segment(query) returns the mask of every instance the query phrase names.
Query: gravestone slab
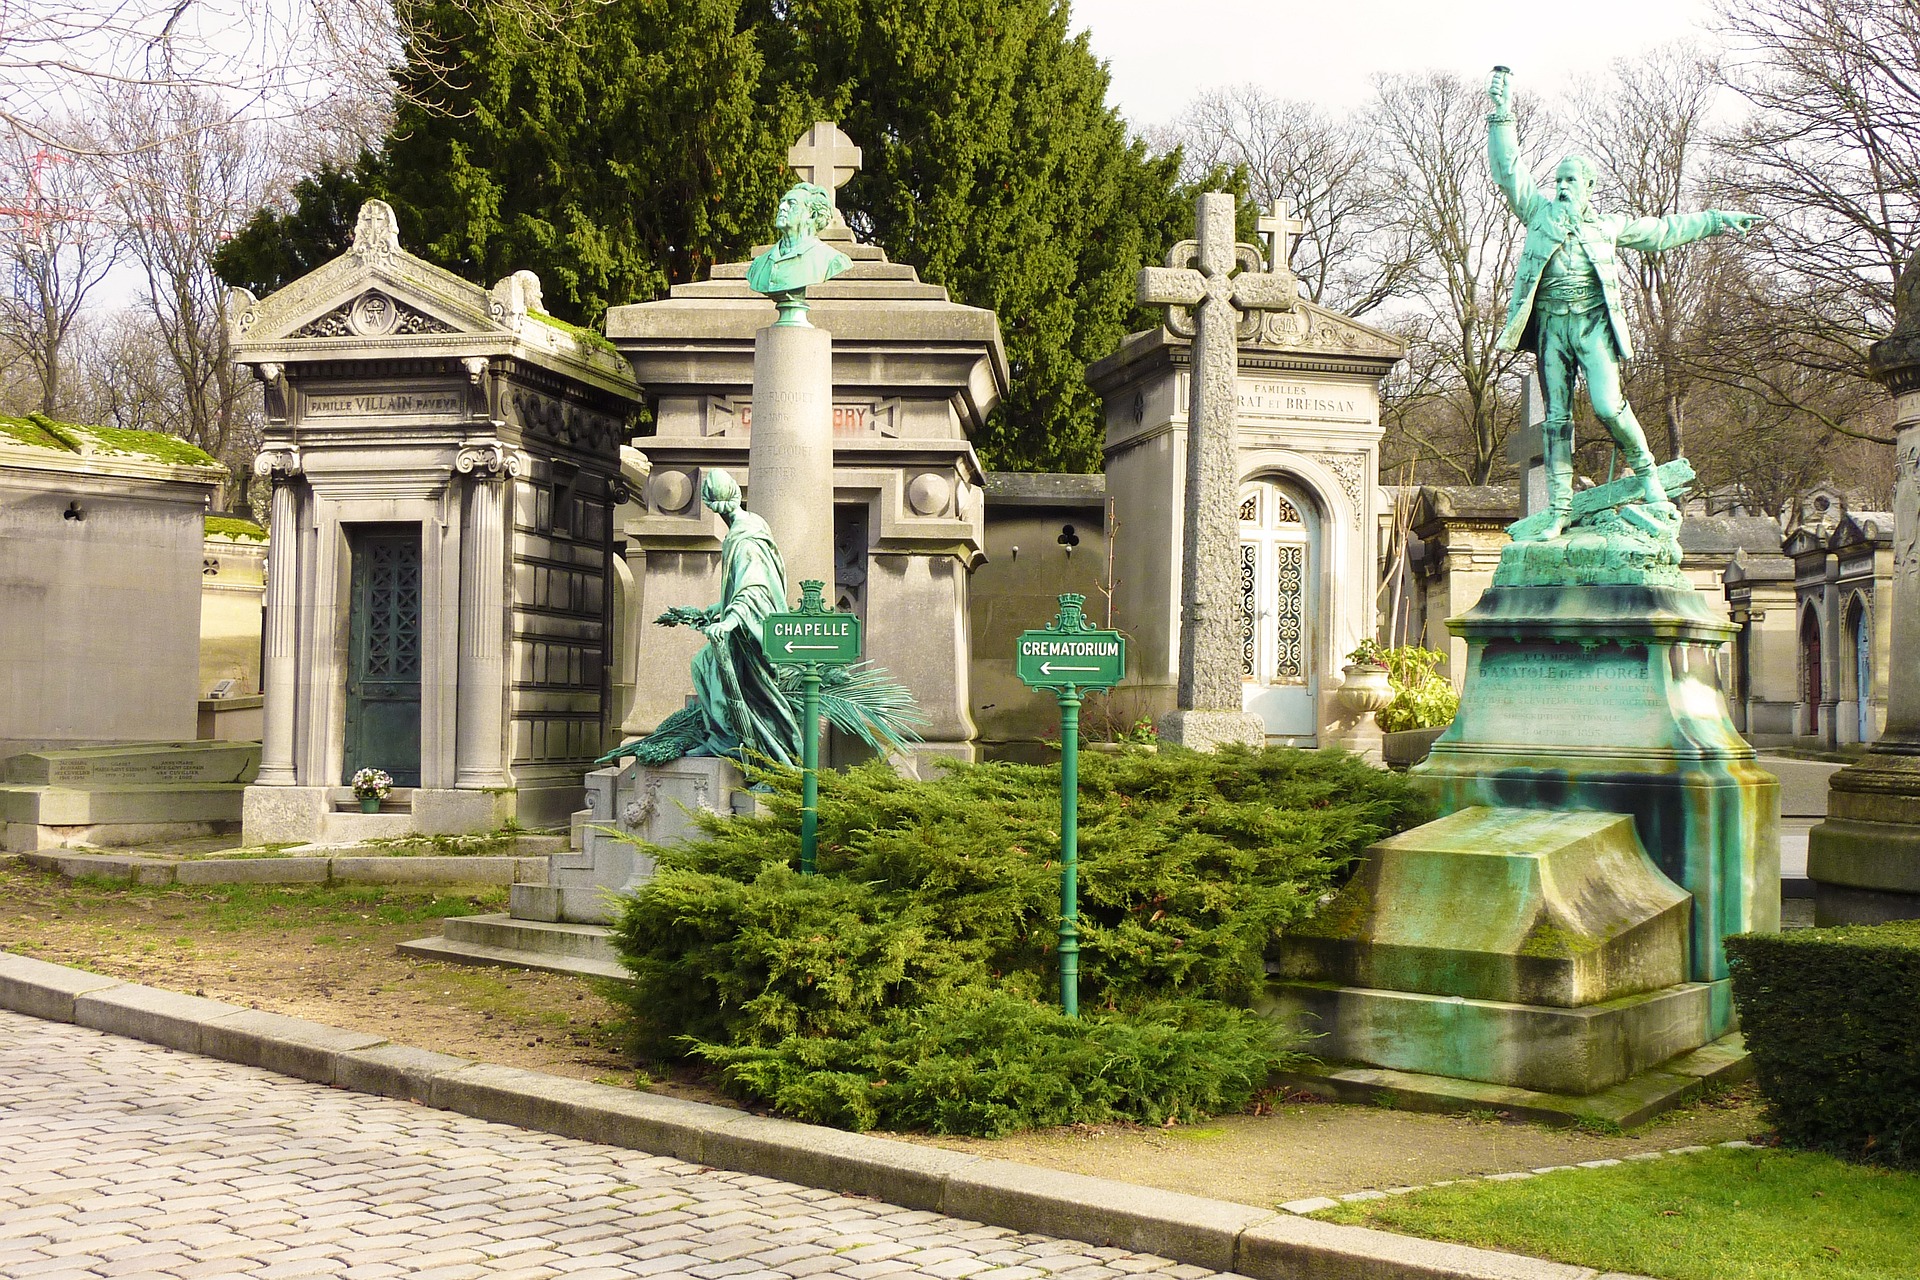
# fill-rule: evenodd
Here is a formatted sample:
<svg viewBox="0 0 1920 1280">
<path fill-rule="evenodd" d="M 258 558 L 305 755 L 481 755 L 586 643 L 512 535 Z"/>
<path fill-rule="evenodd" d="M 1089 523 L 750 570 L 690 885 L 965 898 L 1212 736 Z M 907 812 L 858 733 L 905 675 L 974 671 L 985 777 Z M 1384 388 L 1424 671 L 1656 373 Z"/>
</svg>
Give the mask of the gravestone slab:
<svg viewBox="0 0 1920 1280">
<path fill-rule="evenodd" d="M 5 825 L 4 848 L 17 852 L 79 844 L 114 846 L 214 833 L 240 823 L 244 790 L 259 770 L 260 746 L 254 743 L 178 742 L 28 752 L 8 759 L 0 771 L 0 822 Z"/>
</svg>

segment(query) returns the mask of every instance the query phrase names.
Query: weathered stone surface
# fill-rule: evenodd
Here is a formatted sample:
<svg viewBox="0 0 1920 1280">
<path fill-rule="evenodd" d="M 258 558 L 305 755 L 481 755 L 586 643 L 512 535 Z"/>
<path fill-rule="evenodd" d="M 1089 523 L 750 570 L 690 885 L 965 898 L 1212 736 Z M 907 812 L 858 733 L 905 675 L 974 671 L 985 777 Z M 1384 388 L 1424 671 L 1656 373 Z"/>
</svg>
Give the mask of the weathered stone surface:
<svg viewBox="0 0 1920 1280">
<path fill-rule="evenodd" d="M 189 741 L 166 743 L 149 743 L 42 751 L 16 755 L 5 762 L 5 781 L 12 783 L 33 783 L 76 790 L 134 788 L 182 784 L 244 784 L 251 781 L 259 766 L 260 748 L 258 743 Z"/>
<path fill-rule="evenodd" d="M 1156 719 L 1156 733 L 1161 741 L 1195 750 L 1212 751 L 1224 745 L 1235 744 L 1258 749 L 1265 744 L 1265 727 L 1260 717 L 1238 710 L 1174 710 Z"/>
<path fill-rule="evenodd" d="M 1296 1025 L 1325 1034 L 1313 1051 L 1327 1059 L 1571 1095 L 1592 1094 L 1712 1041 L 1714 1009 L 1730 1000 L 1726 983 L 1690 983 L 1574 1009 L 1278 980 L 1271 983 L 1264 1008 Z"/>
<path fill-rule="evenodd" d="M 1141 302 L 1172 306 L 1171 321 L 1181 330 L 1185 308 L 1193 310 L 1183 549 L 1179 709 L 1221 712 L 1241 710 L 1239 612 L 1239 472 L 1236 431 L 1238 354 L 1236 332 L 1242 312 L 1292 310 L 1295 304 L 1292 276 L 1283 267 L 1268 275 L 1255 270 L 1236 275 L 1235 200 L 1231 194 L 1209 191 L 1196 197 L 1195 240 L 1176 247 L 1168 268 L 1145 268 L 1137 289 Z"/>
<path fill-rule="evenodd" d="M 726 760 L 688 757 L 662 766 L 642 766 L 630 758 L 587 775 L 588 810 L 574 823 L 581 842 L 574 850 L 552 856 L 548 885 L 515 885 L 510 901 L 510 912 L 521 918 L 607 925 L 616 917 L 612 896 L 635 887 L 652 875 L 653 861 L 641 844 L 670 845 L 684 841 L 694 830 L 694 815 L 700 812 L 727 813 L 751 811 L 752 801 L 739 768 Z"/>
<path fill-rule="evenodd" d="M 247 788 L 243 796 L 242 841 L 249 845 L 292 842 L 302 843 L 318 839 L 325 816 L 332 806 L 329 788 L 255 785 Z"/>
<path fill-rule="evenodd" d="M 829 331 L 809 326 L 772 324 L 756 333 L 754 360 L 754 412 L 748 459 L 751 486 L 748 508 L 767 521 L 785 563 L 790 605 L 799 599 L 800 581 L 811 579 L 834 583 L 834 509 L 826 497 L 833 490 L 833 343 Z"/>
<path fill-rule="evenodd" d="M 1577 1007 L 1671 986 L 1687 979 L 1690 898 L 1650 862 L 1625 814 L 1470 807 L 1369 847 L 1360 868 L 1334 900 L 1284 939 L 1276 954 L 1282 978 L 1526 1004 Z"/>
<path fill-rule="evenodd" d="M 1728 974 L 1722 940 L 1730 933 L 1778 929 L 1778 781 L 1757 766 L 1754 751 L 1733 729 L 1716 675 L 1715 652 L 1733 628 L 1714 619 L 1693 590 L 1618 586 L 1491 588 L 1471 611 L 1448 624 L 1470 647 L 1460 713 L 1411 776 L 1436 795 L 1443 815 L 1473 805 L 1561 810 L 1582 809 L 1632 815 L 1640 841 L 1663 874 L 1693 896 L 1688 979 L 1712 984 Z M 1712 1039 L 1733 1027 L 1732 1005 L 1716 1001 Z"/>
</svg>

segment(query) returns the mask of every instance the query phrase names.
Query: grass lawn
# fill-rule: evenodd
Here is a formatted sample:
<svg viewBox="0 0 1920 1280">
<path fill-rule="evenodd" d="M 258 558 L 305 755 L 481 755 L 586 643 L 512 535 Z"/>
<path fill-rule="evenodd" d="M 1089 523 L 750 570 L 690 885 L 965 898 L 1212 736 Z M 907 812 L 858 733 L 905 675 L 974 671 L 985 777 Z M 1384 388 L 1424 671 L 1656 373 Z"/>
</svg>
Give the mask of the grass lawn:
<svg viewBox="0 0 1920 1280">
<path fill-rule="evenodd" d="M 1823 1155 L 1772 1149 L 1714 1151 L 1595 1169 L 1573 1169 L 1507 1182 L 1475 1181 L 1325 1210 L 1318 1218 L 1528 1254 L 1577 1265 L 1675 1280 L 1905 1280 L 1920 1275 L 1920 1176 L 1848 1164 Z"/>
</svg>

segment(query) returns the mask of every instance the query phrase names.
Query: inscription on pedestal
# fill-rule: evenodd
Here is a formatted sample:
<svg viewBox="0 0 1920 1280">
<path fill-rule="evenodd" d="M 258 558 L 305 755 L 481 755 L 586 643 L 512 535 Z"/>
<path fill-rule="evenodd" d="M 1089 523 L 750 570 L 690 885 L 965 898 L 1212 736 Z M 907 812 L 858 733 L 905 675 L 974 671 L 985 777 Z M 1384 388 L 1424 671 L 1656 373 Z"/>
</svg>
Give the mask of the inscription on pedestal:
<svg viewBox="0 0 1920 1280">
<path fill-rule="evenodd" d="M 1519 743 L 1626 745 L 1644 740 L 1649 717 L 1663 710 L 1648 676 L 1645 650 L 1623 649 L 1584 655 L 1578 645 L 1509 648 L 1490 644 L 1480 663 L 1474 711 L 1497 740 Z"/>
</svg>

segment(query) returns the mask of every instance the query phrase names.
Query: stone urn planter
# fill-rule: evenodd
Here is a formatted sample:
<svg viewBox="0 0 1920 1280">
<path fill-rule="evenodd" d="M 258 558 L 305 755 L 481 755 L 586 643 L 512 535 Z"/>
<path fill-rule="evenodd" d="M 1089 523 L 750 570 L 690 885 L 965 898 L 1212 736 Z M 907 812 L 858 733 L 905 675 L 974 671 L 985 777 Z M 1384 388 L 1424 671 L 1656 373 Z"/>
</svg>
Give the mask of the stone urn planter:
<svg viewBox="0 0 1920 1280">
<path fill-rule="evenodd" d="M 1394 695 L 1389 683 L 1389 672 L 1385 665 L 1371 663 L 1350 663 L 1343 668 L 1344 680 L 1336 695 L 1341 706 L 1355 717 L 1378 711 L 1392 702 Z"/>
</svg>

